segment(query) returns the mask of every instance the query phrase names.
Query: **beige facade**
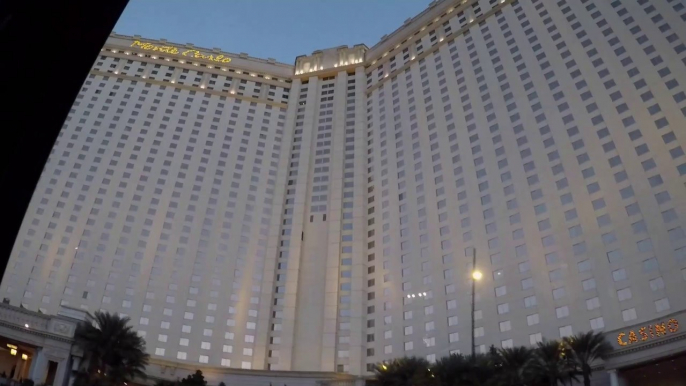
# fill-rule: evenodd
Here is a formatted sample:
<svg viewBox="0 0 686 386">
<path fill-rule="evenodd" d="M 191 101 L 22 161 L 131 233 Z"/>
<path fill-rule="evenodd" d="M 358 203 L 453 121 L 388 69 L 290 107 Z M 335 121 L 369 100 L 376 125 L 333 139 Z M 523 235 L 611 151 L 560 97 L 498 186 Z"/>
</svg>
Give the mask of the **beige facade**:
<svg viewBox="0 0 686 386">
<path fill-rule="evenodd" d="M 74 346 L 74 335 L 77 324 L 91 320 L 88 314 L 80 310 L 63 307 L 54 315 L 47 315 L 2 303 L 0 307 L 0 342 L 3 346 L 0 350 L 0 373 L 5 374 L 5 378 L 0 381 L 31 379 L 37 384 L 48 384 L 57 385 L 72 384 L 72 369 L 77 369 L 83 356 L 78 348 Z"/>
<path fill-rule="evenodd" d="M 640 323 L 649 324 L 686 309 L 686 215 L 684 135 L 686 120 L 686 11 L 680 1 L 549 2 L 542 0 L 437 1 L 374 46 L 335 47 L 295 58 L 295 66 L 205 48 L 113 34 L 102 51 L 74 105 L 38 185 L 0 287 L 0 297 L 31 310 L 55 315 L 61 305 L 89 311 L 108 310 L 130 316 L 156 363 L 177 363 L 179 367 L 367 375 L 374 363 L 402 356 L 421 356 L 433 361 L 452 352 L 469 353 L 471 329 L 475 332 L 477 349 L 530 344 L 593 329 L 613 333 Z M 476 325 L 470 325 L 471 254 L 474 248 L 484 278 L 476 284 Z M 679 352 L 679 338 L 659 341 Z M 617 369 L 634 361 L 612 363 Z"/>
</svg>

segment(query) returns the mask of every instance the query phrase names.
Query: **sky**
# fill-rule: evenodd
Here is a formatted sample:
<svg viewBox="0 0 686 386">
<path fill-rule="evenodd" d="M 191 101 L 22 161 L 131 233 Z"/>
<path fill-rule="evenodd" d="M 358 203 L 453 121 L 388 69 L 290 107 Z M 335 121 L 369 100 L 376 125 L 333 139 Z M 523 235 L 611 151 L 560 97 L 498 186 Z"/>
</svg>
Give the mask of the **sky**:
<svg viewBox="0 0 686 386">
<path fill-rule="evenodd" d="M 370 47 L 377 43 L 384 34 L 388 34 L 400 27 L 407 18 L 415 16 L 427 7 L 431 0 L 131 0 L 113 31 L 126 35 L 138 35 L 152 39 L 164 39 L 179 44 L 191 43 L 199 47 L 218 48 L 231 53 L 247 53 L 251 56 L 261 58 L 274 58 L 278 61 L 293 65 L 296 56 L 310 54 L 315 50 L 345 45 L 351 46 L 362 43 Z"/>
</svg>

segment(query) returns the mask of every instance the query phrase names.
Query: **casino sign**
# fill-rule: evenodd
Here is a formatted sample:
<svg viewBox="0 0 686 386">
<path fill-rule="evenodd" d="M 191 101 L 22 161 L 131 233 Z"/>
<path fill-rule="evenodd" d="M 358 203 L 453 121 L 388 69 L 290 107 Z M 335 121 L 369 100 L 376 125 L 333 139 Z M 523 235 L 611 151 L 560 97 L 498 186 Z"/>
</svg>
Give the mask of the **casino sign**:
<svg viewBox="0 0 686 386">
<path fill-rule="evenodd" d="M 617 335 L 616 340 L 620 347 L 626 346 L 662 337 L 679 331 L 679 322 L 673 318 L 665 322 L 661 322 L 637 327 L 631 330 L 619 332 Z"/>
</svg>

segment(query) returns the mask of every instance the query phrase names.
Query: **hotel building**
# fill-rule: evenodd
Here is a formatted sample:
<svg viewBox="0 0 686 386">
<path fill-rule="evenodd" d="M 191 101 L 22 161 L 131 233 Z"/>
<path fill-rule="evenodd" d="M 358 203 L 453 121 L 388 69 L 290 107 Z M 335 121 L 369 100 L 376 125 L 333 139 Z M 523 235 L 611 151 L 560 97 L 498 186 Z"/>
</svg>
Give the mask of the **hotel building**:
<svg viewBox="0 0 686 386">
<path fill-rule="evenodd" d="M 0 288 L 0 334 L 31 355 L 23 377 L 64 379 L 78 358 L 68 352 L 75 321 L 98 309 L 123 314 L 146 341 L 152 376 L 173 379 L 200 368 L 215 382 L 261 384 L 293 377 L 293 384 L 353 383 L 370 374 L 375 363 L 403 356 L 420 356 L 432 361 L 452 353 L 470 353 L 472 328 L 477 350 L 532 344 L 590 330 L 604 331 L 616 349 L 597 378 L 608 384 L 633 383 L 631 367 L 656 360 L 682 361 L 686 345 L 686 296 L 686 47 L 686 5 L 680 0 L 571 1 L 567 0 L 437 0 L 371 48 L 361 45 L 336 47 L 297 57 L 294 65 L 185 44 L 112 34 L 94 64 L 56 142 L 25 217 Z M 474 326 L 471 322 L 471 273 L 476 268 L 484 277 L 476 283 Z M 30 337 L 40 332 L 42 340 L 62 338 L 60 349 Z M 44 332 L 22 327 L 29 319 L 46 327 Z M 650 328 L 644 340 L 640 327 Z"/>
</svg>

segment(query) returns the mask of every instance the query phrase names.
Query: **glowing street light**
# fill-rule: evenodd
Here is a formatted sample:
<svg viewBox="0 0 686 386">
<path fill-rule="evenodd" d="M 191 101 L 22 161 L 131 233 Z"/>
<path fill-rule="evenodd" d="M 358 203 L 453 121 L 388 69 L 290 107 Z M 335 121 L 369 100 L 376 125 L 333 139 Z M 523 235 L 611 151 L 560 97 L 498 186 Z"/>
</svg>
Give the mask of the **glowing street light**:
<svg viewBox="0 0 686 386">
<path fill-rule="evenodd" d="M 473 279 L 478 281 L 482 279 L 483 275 L 479 270 L 474 270 L 472 273 L 472 277 Z"/>
</svg>

